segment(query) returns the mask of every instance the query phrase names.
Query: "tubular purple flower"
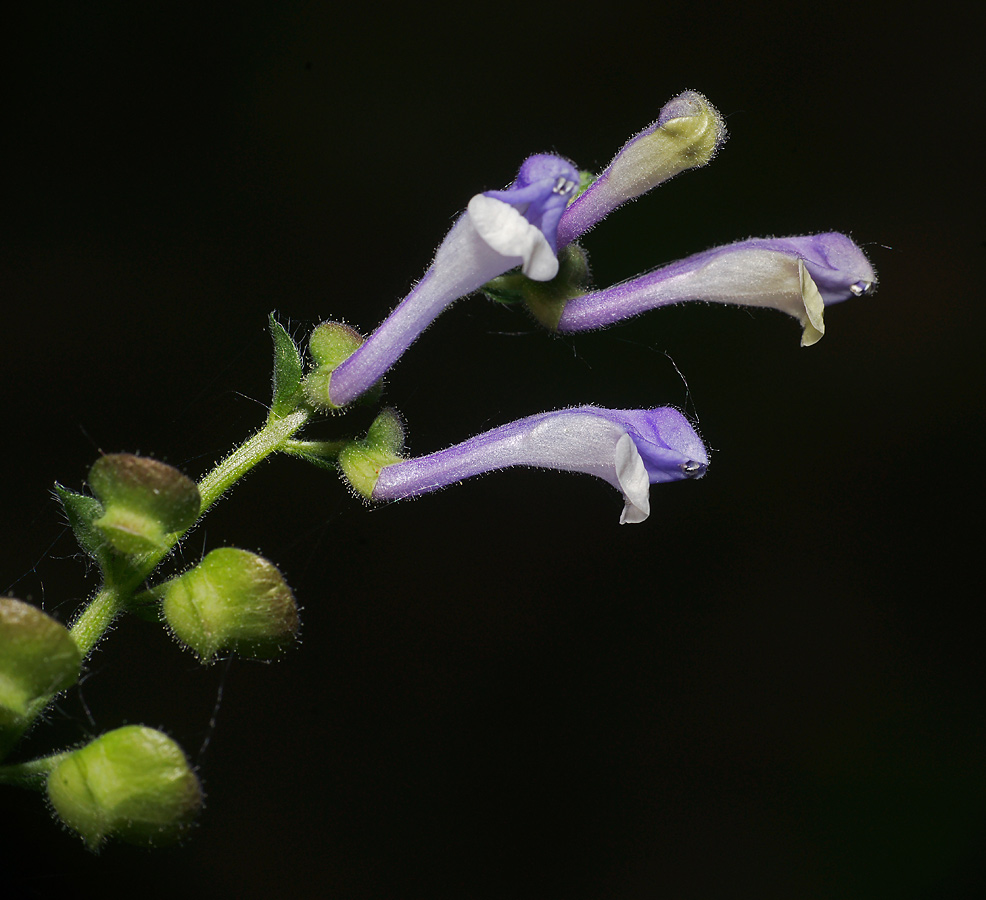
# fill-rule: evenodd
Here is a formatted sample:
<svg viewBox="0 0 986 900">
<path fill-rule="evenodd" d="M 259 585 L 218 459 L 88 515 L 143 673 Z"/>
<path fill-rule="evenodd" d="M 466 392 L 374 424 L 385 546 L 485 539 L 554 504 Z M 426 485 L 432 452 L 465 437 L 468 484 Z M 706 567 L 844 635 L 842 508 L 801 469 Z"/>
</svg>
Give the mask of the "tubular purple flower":
<svg viewBox="0 0 986 900">
<path fill-rule="evenodd" d="M 658 307 L 693 300 L 776 308 L 793 316 L 803 325 L 802 346 L 815 344 L 824 334 L 823 307 L 871 292 L 876 282 L 876 274 L 863 252 L 844 234 L 832 233 L 782 238 L 751 239 L 705 251 L 610 288 L 578 296 L 566 303 L 558 324 L 558 331 L 571 332 L 599 328 Z"/>
<path fill-rule="evenodd" d="M 562 216 L 558 231 L 558 247 L 562 248 L 590 229 L 610 212 L 684 170 L 704 165 L 710 161 L 725 139 L 726 131 L 722 117 L 703 95 L 694 91 L 687 91 L 674 98 L 665 105 L 656 121 L 630 139 L 598 178 L 569 205 Z"/>
<path fill-rule="evenodd" d="M 526 466 L 587 473 L 600 477 L 621 491 L 626 501 L 620 524 L 642 522 L 650 515 L 649 485 L 704 476 L 708 462 L 707 450 L 695 430 L 680 411 L 669 407 L 646 410 L 611 410 L 587 406 L 531 416 L 484 433 L 442 451 L 382 467 L 371 495 L 373 500 L 395 500 L 421 495 L 485 472 L 513 466 Z"/>
<path fill-rule="evenodd" d="M 422 332 L 452 302 L 518 265 L 534 281 L 549 281 L 558 271 L 556 232 L 559 220 L 580 178 L 570 162 L 556 156 L 541 154 L 529 157 L 521 167 L 514 183 L 507 190 L 487 192 L 474 196 L 437 251 L 432 265 L 418 284 L 378 328 L 350 357 L 333 370 L 328 393 L 331 404 L 343 407 L 377 382 Z"/>
</svg>

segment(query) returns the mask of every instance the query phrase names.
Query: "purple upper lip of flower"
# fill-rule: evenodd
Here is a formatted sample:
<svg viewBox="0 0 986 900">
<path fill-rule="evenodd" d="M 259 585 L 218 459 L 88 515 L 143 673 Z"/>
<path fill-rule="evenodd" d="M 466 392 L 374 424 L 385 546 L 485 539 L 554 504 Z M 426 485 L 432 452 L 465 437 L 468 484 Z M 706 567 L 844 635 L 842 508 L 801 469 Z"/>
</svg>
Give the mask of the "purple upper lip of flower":
<svg viewBox="0 0 986 900">
<path fill-rule="evenodd" d="M 542 232 L 553 252 L 557 254 L 557 233 L 559 221 L 579 183 L 579 175 L 574 166 L 558 157 L 547 154 L 538 154 L 530 157 L 522 164 L 514 184 L 506 190 L 484 192 L 484 196 L 500 200 L 518 209 L 528 221 Z"/>
<path fill-rule="evenodd" d="M 756 238 L 708 251 L 697 256 L 710 255 L 743 248 L 772 250 L 789 254 L 803 261 L 826 305 L 837 303 L 870 292 L 877 283 L 876 273 L 868 259 L 849 237 L 839 232 L 830 232 L 821 234 L 779 238 Z"/>
<path fill-rule="evenodd" d="M 648 484 L 702 477 L 708 464 L 708 454 L 698 434 L 681 413 L 669 407 L 647 410 L 612 410 L 593 407 L 582 407 L 530 416 L 476 436 L 447 449 L 383 467 L 373 490 L 373 500 L 392 500 L 418 496 L 484 472 L 517 465 L 583 472 L 602 478 L 623 492 L 627 505 L 621 521 L 640 522 L 649 514 Z"/>
</svg>

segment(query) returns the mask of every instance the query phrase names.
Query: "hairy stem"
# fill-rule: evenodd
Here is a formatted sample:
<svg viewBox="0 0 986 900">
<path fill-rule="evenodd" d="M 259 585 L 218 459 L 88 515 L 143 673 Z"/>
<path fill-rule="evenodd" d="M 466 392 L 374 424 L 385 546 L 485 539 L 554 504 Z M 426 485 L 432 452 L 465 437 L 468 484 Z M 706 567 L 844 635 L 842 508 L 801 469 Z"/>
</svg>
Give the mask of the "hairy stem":
<svg viewBox="0 0 986 900">
<path fill-rule="evenodd" d="M 107 580 L 77 616 L 70 631 L 84 658 L 89 656 L 119 613 L 131 602 L 135 592 L 190 529 L 169 535 L 166 546 L 138 558 L 121 572 L 107 574 Z M 311 410 L 299 409 L 282 417 L 270 417 L 262 428 L 234 450 L 205 475 L 199 484 L 201 499 L 199 521 L 213 504 L 239 480 L 268 456 L 283 449 L 292 438 L 310 419 Z M 24 731 L 52 700 L 55 695 L 40 698 L 33 704 L 31 712 L 24 720 Z M 18 768 L 8 767 L 0 773 Z"/>
<path fill-rule="evenodd" d="M 47 776 L 51 771 L 61 760 L 70 755 L 71 751 L 65 751 L 19 764 L 0 766 L 0 783 L 37 790 L 43 790 Z"/>
<path fill-rule="evenodd" d="M 261 461 L 272 453 L 281 450 L 298 430 L 307 422 L 311 414 L 308 409 L 300 409 L 282 418 L 269 419 L 264 427 L 232 452 L 200 481 L 199 489 L 202 501 L 200 517 L 235 483 Z"/>
<path fill-rule="evenodd" d="M 125 597 L 119 590 L 105 585 L 96 594 L 75 620 L 70 632 L 83 657 L 87 657 L 100 638 L 124 606 Z"/>
</svg>

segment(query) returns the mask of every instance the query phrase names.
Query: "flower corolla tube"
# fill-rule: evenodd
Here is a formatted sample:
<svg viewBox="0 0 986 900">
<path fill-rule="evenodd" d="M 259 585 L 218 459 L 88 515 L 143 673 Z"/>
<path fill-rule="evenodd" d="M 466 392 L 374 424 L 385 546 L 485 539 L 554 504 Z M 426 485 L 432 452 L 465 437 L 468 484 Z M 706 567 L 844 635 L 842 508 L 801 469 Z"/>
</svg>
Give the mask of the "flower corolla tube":
<svg viewBox="0 0 986 900">
<path fill-rule="evenodd" d="M 802 346 L 814 345 L 824 334 L 823 307 L 871 292 L 877 278 L 864 253 L 844 234 L 832 233 L 782 238 L 751 239 L 699 253 L 620 284 L 572 298 L 565 304 L 556 328 L 562 333 L 599 328 L 661 306 L 693 300 L 775 308 L 793 316 L 803 325 Z"/>
<path fill-rule="evenodd" d="M 482 473 L 513 466 L 525 466 L 587 473 L 603 479 L 622 492 L 625 504 L 620 524 L 643 522 L 650 514 L 649 484 L 702 477 L 708 464 L 708 453 L 699 435 L 681 412 L 669 407 L 646 410 L 612 410 L 588 406 L 533 415 L 481 434 L 445 450 L 383 466 L 370 495 L 372 500 L 396 500 L 425 494 Z"/>
<path fill-rule="evenodd" d="M 550 281 L 557 273 L 557 225 L 579 182 L 579 174 L 569 161 L 553 155 L 537 154 L 524 161 L 513 184 L 508 189 L 475 194 L 438 249 L 432 265 L 409 294 L 367 340 L 332 372 L 328 395 L 332 405 L 342 407 L 373 386 L 435 318 L 455 300 L 473 292 L 488 281 L 519 265 L 525 276 L 535 281 Z"/>
</svg>

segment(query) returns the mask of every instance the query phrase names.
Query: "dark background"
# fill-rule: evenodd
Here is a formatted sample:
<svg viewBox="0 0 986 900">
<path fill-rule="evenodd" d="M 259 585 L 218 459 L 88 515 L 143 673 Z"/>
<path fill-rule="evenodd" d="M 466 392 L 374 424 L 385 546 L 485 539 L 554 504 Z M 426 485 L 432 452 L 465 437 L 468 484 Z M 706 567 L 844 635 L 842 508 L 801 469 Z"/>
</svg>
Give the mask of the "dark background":
<svg viewBox="0 0 986 900">
<path fill-rule="evenodd" d="M 151 853 L 115 845 L 92 857 L 28 792 L 4 791 L 3 877 L 19 898 L 91 895 L 390 898 L 957 898 L 982 896 L 986 795 L 978 553 L 984 231 L 975 62 L 962 43 L 975 24 L 817 4 L 563 8 L 541 5 L 445 7 L 309 4 L 42 4 L 7 35 L 2 240 L 4 456 L 0 586 L 68 621 L 93 582 L 48 493 L 55 479 L 77 489 L 101 450 L 152 454 L 197 477 L 262 421 L 270 388 L 266 316 L 272 309 L 301 338 L 324 317 L 371 330 L 421 273 L 449 224 L 475 191 L 503 187 L 527 153 L 555 150 L 596 171 L 678 91 L 704 91 L 727 118 L 731 138 L 710 167 L 683 175 L 604 223 L 585 240 L 600 286 L 720 243 L 755 235 L 845 230 L 867 248 L 882 278 L 878 294 L 828 310 L 825 340 L 801 350 L 797 324 L 779 314 L 699 305 L 663 310 L 605 332 L 554 340 L 521 313 L 470 297 L 445 314 L 390 375 L 387 397 L 409 420 L 411 452 L 426 453 L 526 414 L 583 403 L 622 408 L 689 404 L 715 457 L 704 481 L 653 488 L 650 521 L 621 529 L 617 492 L 590 478 L 525 470 L 493 475 L 412 503 L 365 510 L 332 474 L 279 458 L 249 477 L 191 538 L 179 565 L 226 543 L 262 552 L 283 569 L 304 608 L 302 641 L 281 663 L 200 667 L 153 625 L 124 619 L 92 658 L 81 690 L 68 694 L 22 752 L 39 754 L 131 721 L 166 729 L 199 765 L 209 804 L 185 846 Z"/>
</svg>

